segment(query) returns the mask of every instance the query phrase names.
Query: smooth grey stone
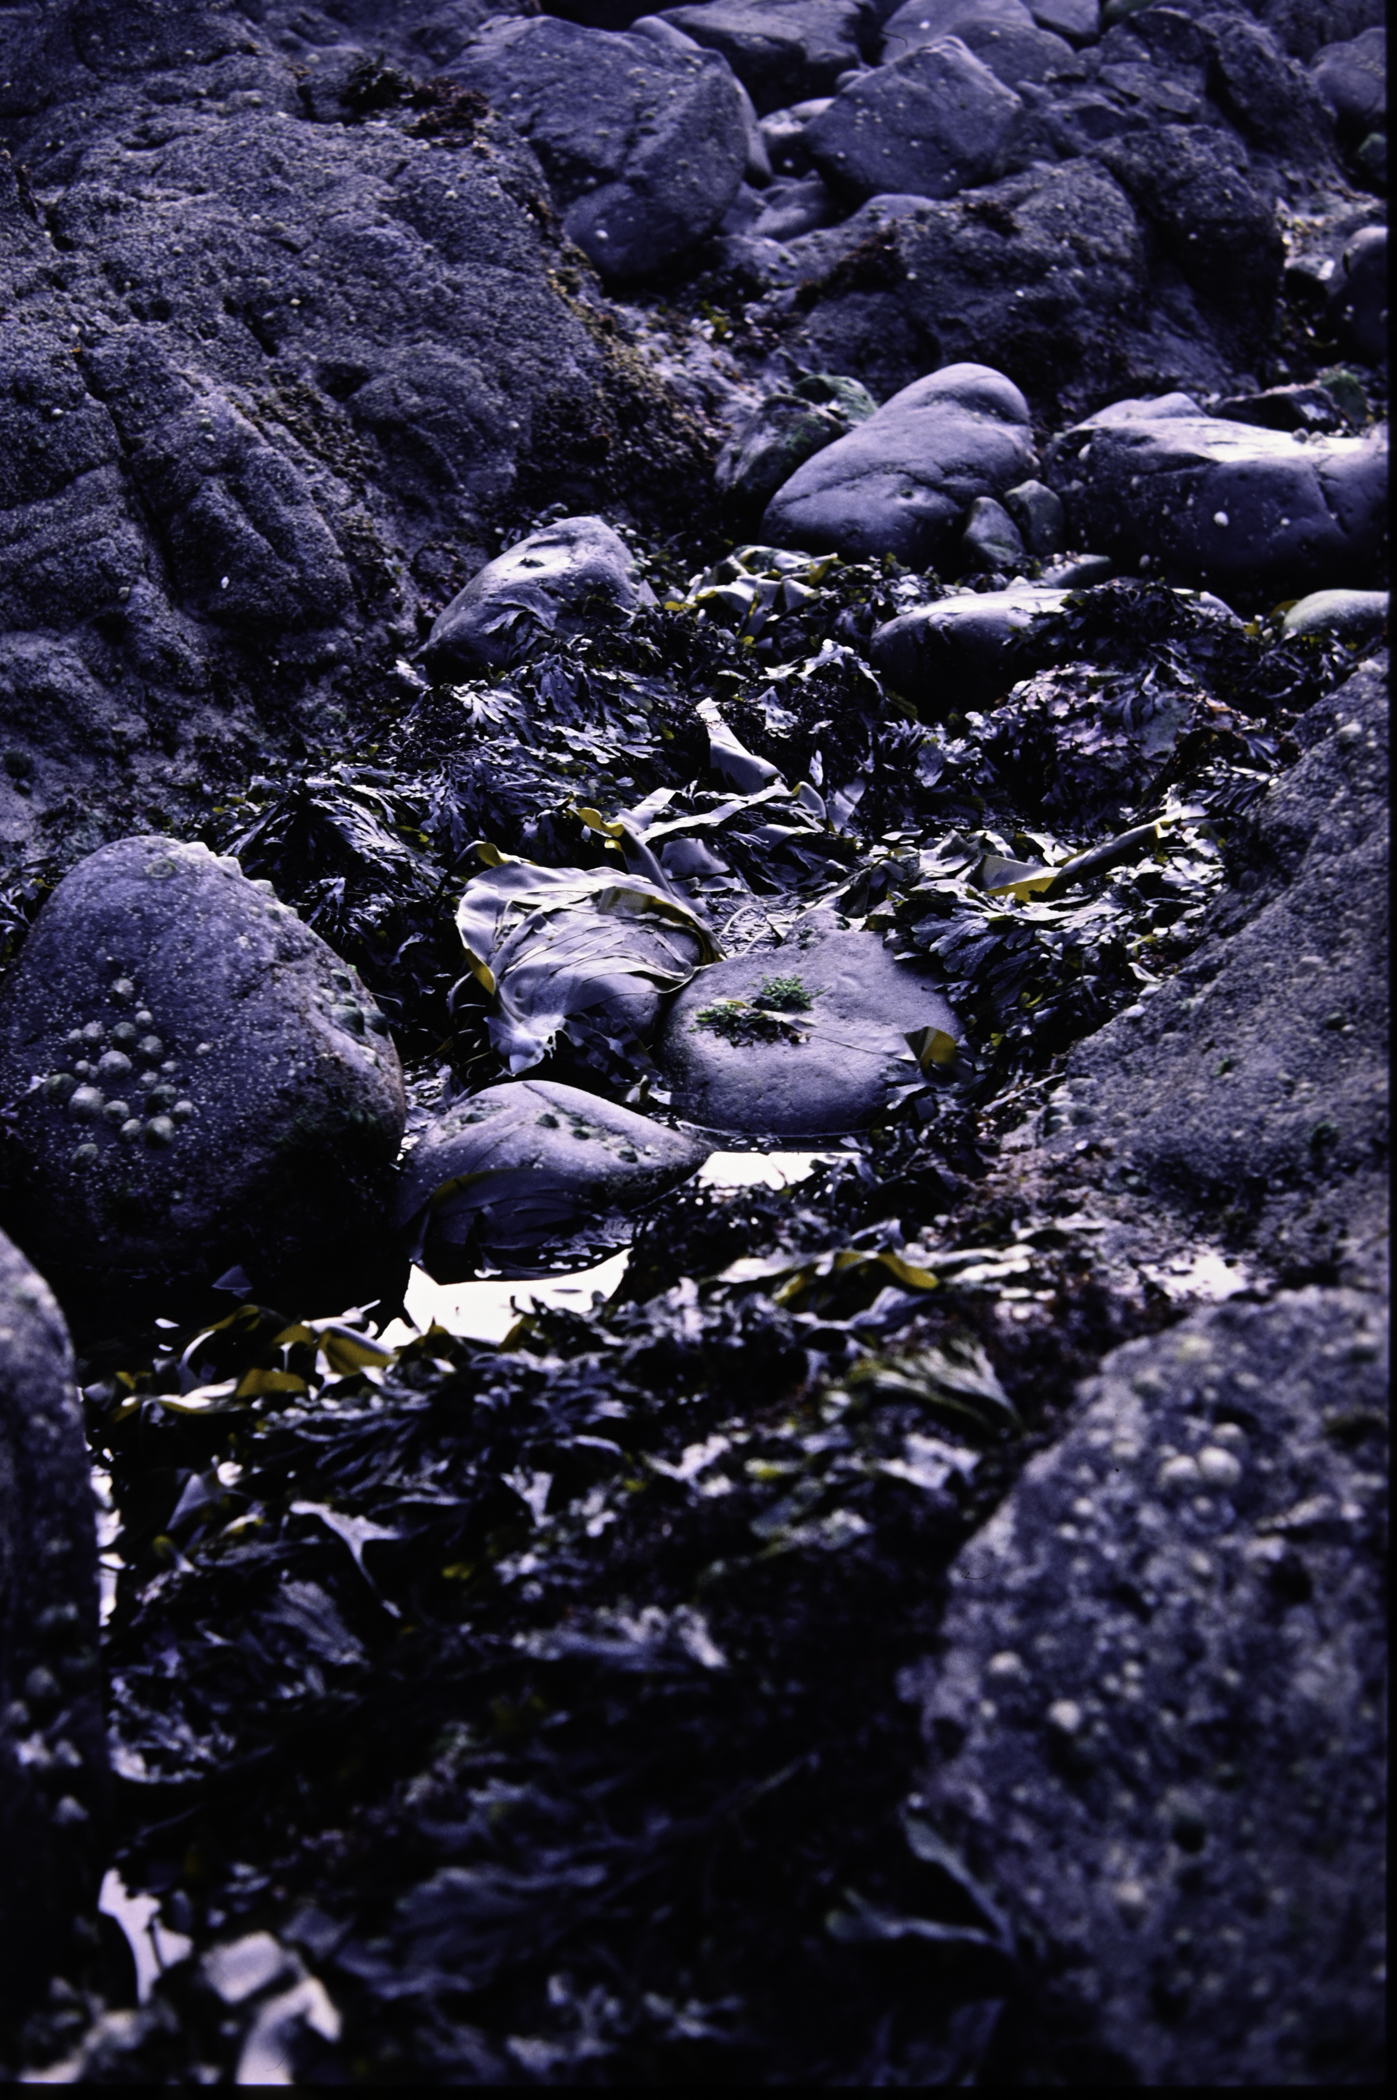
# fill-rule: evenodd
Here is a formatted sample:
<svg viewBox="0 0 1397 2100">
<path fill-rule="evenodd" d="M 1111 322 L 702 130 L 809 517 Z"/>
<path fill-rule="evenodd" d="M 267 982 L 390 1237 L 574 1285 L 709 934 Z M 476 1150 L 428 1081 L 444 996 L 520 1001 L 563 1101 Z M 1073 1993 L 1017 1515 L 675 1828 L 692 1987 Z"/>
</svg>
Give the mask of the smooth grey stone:
<svg viewBox="0 0 1397 2100">
<path fill-rule="evenodd" d="M 633 557 L 621 538 L 598 516 L 563 518 L 518 542 L 482 568 L 436 619 L 421 655 L 431 675 L 437 679 L 513 665 L 535 649 L 602 624 L 616 622 L 641 605 L 655 602 L 649 586 L 635 576 Z"/>
<path fill-rule="evenodd" d="M 1051 565 L 1043 570 L 1038 580 L 1043 584 L 1055 589 L 1086 588 L 1110 579 L 1116 572 L 1116 566 L 1110 557 L 1092 553 L 1085 553 Z"/>
<path fill-rule="evenodd" d="M 1337 402 L 1325 386 L 1319 383 L 1297 383 L 1215 400 L 1209 404 L 1210 412 L 1226 419 L 1278 430 L 1306 430 L 1323 434 L 1344 429 L 1346 420 Z"/>
<path fill-rule="evenodd" d="M 1334 633 L 1354 647 L 1364 646 L 1382 636 L 1389 618 L 1389 593 L 1385 591 L 1331 589 L 1311 593 L 1292 606 L 1284 617 L 1283 630 L 1286 634 Z"/>
<path fill-rule="evenodd" d="M 1003 591 L 956 594 L 898 616 L 875 630 L 871 644 L 871 661 L 898 693 L 915 704 L 925 720 L 1001 699 L 1018 680 L 1058 659 L 1058 646 L 1051 632 L 1034 628 L 1041 615 L 1061 609 L 1065 591 L 1021 582 Z"/>
<path fill-rule="evenodd" d="M 761 133 L 774 175 L 801 176 L 809 173 L 812 163 L 808 133 L 810 124 L 829 106 L 832 97 L 821 97 L 774 111 L 761 120 Z"/>
<path fill-rule="evenodd" d="M 10 1103 L 22 1182 L 10 1195 L 7 1225 L 61 1293 L 167 1299 L 240 1266 L 257 1288 L 335 1289 L 351 1303 L 359 1263 L 374 1260 L 405 1114 L 401 1069 L 384 1017 L 358 977 L 294 913 L 205 847 L 139 835 L 102 848 L 73 867 L 45 904 L 0 992 L 0 1098 Z"/>
<path fill-rule="evenodd" d="M 920 1783 L 924 1824 L 950 1844 L 1052 1977 L 1052 2020 L 1103 2082 L 1118 2086 L 1283 2088 L 1314 2082 L 1317 2056 L 1358 2085 L 1382 2075 L 1386 1753 L 1384 1524 L 1387 1313 L 1381 1298 L 1356 1289 L 1312 1288 L 1201 1309 L 1165 1334 L 1137 1339 L 1107 1356 L 1052 1447 L 1033 1456 L 997 1511 L 953 1562 L 935 1656 L 903 1672 L 902 1695 L 918 1700 L 929 1756 Z"/>
<path fill-rule="evenodd" d="M 1046 472 L 1066 503 L 1072 538 L 1107 550 L 1123 568 L 1137 569 L 1147 556 L 1149 572 L 1220 588 L 1303 592 L 1362 575 L 1376 559 L 1387 512 L 1387 436 L 1309 438 L 1209 417 L 1186 395 L 1116 402 L 1059 439 Z"/>
<path fill-rule="evenodd" d="M 811 157 L 829 182 L 862 198 L 885 192 L 906 192 L 942 199 L 1006 173 L 1006 155 L 1024 104 L 958 38 L 950 37 L 917 48 L 851 82 L 807 128 Z"/>
<path fill-rule="evenodd" d="M 762 113 L 787 103 L 832 92 L 840 74 L 860 63 L 860 39 L 870 24 L 865 0 L 708 0 L 703 4 L 664 9 L 662 19 L 685 32 L 699 44 L 724 56 Z"/>
<path fill-rule="evenodd" d="M 1387 358 L 1389 305 L 1387 271 L 1387 227 L 1366 227 L 1348 243 L 1330 282 L 1329 318 L 1340 346 L 1367 363 L 1376 364 Z"/>
<path fill-rule="evenodd" d="M 897 393 L 857 429 L 808 461 L 771 497 L 763 521 L 763 534 L 779 545 L 836 551 L 856 560 L 891 553 L 910 566 L 923 566 L 952 545 L 962 511 L 977 495 L 992 494 L 1021 480 L 1036 464 L 1026 402 L 1013 382 L 985 365 L 951 364 Z"/>
<path fill-rule="evenodd" d="M 1025 547 L 1017 525 L 1007 509 L 993 498 L 981 496 L 970 504 L 966 526 L 961 538 L 962 558 L 968 568 L 989 571 L 1012 569 L 1025 559 Z"/>
<path fill-rule="evenodd" d="M 963 25 L 997 22 L 1028 28 L 1033 26 L 1033 16 L 1022 0 L 905 0 L 883 24 L 882 56 L 885 64 L 943 37 L 959 35 Z"/>
<path fill-rule="evenodd" d="M 595 1244 L 615 1244 L 630 1236 L 626 1219 L 695 1173 L 711 1148 L 631 1110 L 570 1085 L 537 1078 L 492 1087 L 457 1104 L 431 1122 L 404 1162 L 395 1210 L 399 1228 L 415 1258 L 440 1282 L 462 1281 L 486 1265 L 509 1274 L 539 1273 L 537 1263 L 547 1251 L 557 1258 L 580 1236 Z"/>
<path fill-rule="evenodd" d="M 1037 558 L 1059 551 L 1065 543 L 1065 512 L 1059 496 L 1039 480 L 1028 480 L 1004 492 L 1003 504 L 1017 525 L 1028 553 Z"/>
<path fill-rule="evenodd" d="M 797 238 L 829 223 L 836 211 L 828 187 L 819 175 L 813 173 L 800 179 L 786 179 L 771 183 L 751 230 L 755 238 L 782 242 Z"/>
<path fill-rule="evenodd" d="M 724 448 L 715 467 L 715 483 L 720 493 L 739 507 L 761 508 L 806 459 L 848 434 L 850 427 L 868 420 L 876 411 L 876 402 L 858 382 L 831 375 L 813 374 L 794 383 L 789 389 L 766 397 L 757 411 Z"/>
<path fill-rule="evenodd" d="M 739 89 L 725 61 L 715 54 L 675 50 L 649 36 L 615 35 L 545 16 L 488 21 L 453 63 L 452 78 L 483 91 L 538 153 L 562 212 L 564 229 L 606 277 L 619 280 L 645 275 L 717 229 L 742 179 L 748 155 L 747 125 Z"/>
<path fill-rule="evenodd" d="M 107 1758 L 98 1656 L 99 1596 L 93 1502 L 88 1457 L 67 1329 L 48 1286 L 7 1238 L 0 1234 L 0 1621 L 5 1633 L 0 1645 L 0 2006 L 8 2016 L 28 2010 L 54 1970 L 66 1970 L 70 1926 L 95 1900 L 107 1839 L 104 1822 Z"/>
<path fill-rule="evenodd" d="M 925 1027 L 940 1028 L 959 1041 L 961 1028 L 936 987 L 893 959 L 876 934 L 858 929 L 840 930 L 832 912 L 806 914 L 785 941 L 712 964 L 697 974 L 672 1007 L 656 1043 L 656 1056 L 677 1113 L 703 1128 L 736 1134 L 793 1136 L 835 1134 L 869 1127 L 887 1111 L 891 1088 L 919 1077 L 905 1037 Z M 735 1042 L 699 1017 L 712 1008 L 722 1011 L 726 1001 L 742 1001 L 748 1017 Z M 797 978 L 809 1005 L 774 1003 L 766 1010 L 754 1006 L 767 982 Z"/>
</svg>

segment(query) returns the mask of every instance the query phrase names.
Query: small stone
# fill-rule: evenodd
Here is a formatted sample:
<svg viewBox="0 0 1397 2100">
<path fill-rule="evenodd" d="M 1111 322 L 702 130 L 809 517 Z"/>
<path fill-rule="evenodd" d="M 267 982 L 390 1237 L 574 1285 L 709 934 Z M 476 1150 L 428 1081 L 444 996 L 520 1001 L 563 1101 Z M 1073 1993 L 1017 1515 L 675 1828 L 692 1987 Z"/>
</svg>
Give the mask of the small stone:
<svg viewBox="0 0 1397 2100">
<path fill-rule="evenodd" d="M 1214 1446 L 1208 1446 L 1199 1452 L 1197 1458 L 1197 1469 L 1200 1476 L 1208 1485 L 1223 1488 L 1234 1487 L 1242 1478 L 1242 1467 L 1236 1456 L 1230 1451 Z"/>
</svg>

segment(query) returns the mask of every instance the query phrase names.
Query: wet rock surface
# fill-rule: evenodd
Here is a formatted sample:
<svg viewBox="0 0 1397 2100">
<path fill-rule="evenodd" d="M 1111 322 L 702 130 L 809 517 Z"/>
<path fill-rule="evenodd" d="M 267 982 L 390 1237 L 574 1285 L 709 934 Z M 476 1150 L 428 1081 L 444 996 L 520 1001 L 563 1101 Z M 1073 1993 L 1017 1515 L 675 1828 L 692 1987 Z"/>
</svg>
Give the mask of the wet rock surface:
<svg viewBox="0 0 1397 2100">
<path fill-rule="evenodd" d="M 1381 1758 L 1385 1638 L 1379 1574 L 1384 1503 L 1386 1323 L 1363 1293 L 1314 1289 L 1196 1314 L 1164 1338 L 1134 1342 L 1107 1359 L 1062 1442 L 1036 1459 L 953 1571 L 939 1655 L 903 1682 L 937 1751 L 920 1804 L 1054 1953 L 1049 2016 L 1093 2035 L 1097 2076 L 1154 2085 L 1207 2083 L 1222 2051 L 1247 2082 L 1361 2081 L 1376 2073 L 1384 1938 L 1380 1889 L 1366 1866 L 1381 1838 L 1384 1804 L 1372 1779 Z"/>
<path fill-rule="evenodd" d="M 31 2002 L 53 1970 L 71 1959 L 71 1925 L 94 1899 L 106 1841 L 106 1756 L 98 1653 L 98 1585 L 93 1505 L 80 1406 L 73 1382 L 72 1350 L 61 1313 L 44 1282 L 7 1238 L 0 1236 L 0 1699 L 0 1833 L 5 1868 L 0 1879 L 0 1940 L 4 1961 L 3 2005 L 7 2017 Z"/>
<path fill-rule="evenodd" d="M 625 1244 L 631 1233 L 624 1220 L 697 1171 L 709 1148 L 612 1102 L 558 1082 L 527 1081 L 488 1089 L 430 1123 L 409 1155 L 396 1200 L 396 1213 L 428 1272 L 443 1282 L 475 1274 L 483 1263 L 506 1263 L 516 1275 L 544 1243 L 582 1239 L 592 1245 Z"/>
<path fill-rule="evenodd" d="M 20 1262 L 0 1478 L 5 1752 L 26 1852 L 0 1847 L 0 1917 L 42 1919 L 7 1968 L 0 2071 L 50 2082 L 826 2084 L 1355 2083 L 1376 2075 L 1383 1771 L 1374 1698 L 1385 1259 L 1386 136 L 1375 0 L 936 0 L 646 7 L 617 0 L 63 2 L 0 12 L 0 1156 L 6 1219 L 70 1314 L 93 1496 L 66 1428 L 71 1585 L 27 1549 L 48 1493 L 35 1424 L 68 1421 L 70 1362 L 43 1289 Z M 104 1823 L 96 1684 L 87 1671 L 93 1498 L 101 1511 L 100 1689 L 115 1781 Z"/>
<path fill-rule="evenodd" d="M 381 1229 L 388 1177 L 404 1123 L 401 1073 L 386 1021 L 358 978 L 286 907 L 206 849 L 148 836 L 103 849 L 74 868 L 46 907 L 4 992 L 2 1070 L 21 1164 L 6 1203 L 15 1231 L 65 1292 L 165 1292 L 239 1268 L 272 1287 L 305 1266 L 352 1272 Z"/>
<path fill-rule="evenodd" d="M 720 1132 L 787 1137 L 836 1134 L 864 1127 L 884 1114 L 894 1090 L 917 1076 L 917 1060 L 907 1038 L 938 1030 L 947 1037 L 945 1061 L 952 1061 L 959 1024 L 938 991 L 889 958 L 881 943 L 862 930 L 841 930 L 830 914 L 796 922 L 780 948 L 763 946 L 699 972 L 671 1008 L 656 1054 L 675 1109 L 686 1121 Z"/>
</svg>

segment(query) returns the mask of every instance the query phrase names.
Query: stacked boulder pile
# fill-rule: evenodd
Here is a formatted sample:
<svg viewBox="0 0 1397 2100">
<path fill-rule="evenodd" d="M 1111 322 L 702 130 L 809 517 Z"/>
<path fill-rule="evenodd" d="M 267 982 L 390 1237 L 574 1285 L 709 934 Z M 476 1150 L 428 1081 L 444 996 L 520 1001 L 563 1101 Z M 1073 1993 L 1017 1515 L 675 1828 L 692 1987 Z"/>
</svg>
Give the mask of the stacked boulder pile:
<svg viewBox="0 0 1397 2100">
<path fill-rule="evenodd" d="M 55 1974 L 77 1974 L 111 1845 L 93 1518 L 70 1325 L 94 1396 L 141 1324 L 286 1306 L 277 1348 L 315 1341 L 292 1313 L 403 1312 L 405 1279 L 537 1278 L 663 1234 L 712 1152 L 798 1143 L 870 1158 L 891 1128 L 980 1129 L 981 1216 L 1096 1218 L 1125 1347 L 1074 1348 L 1080 1395 L 951 1565 L 940 1622 L 887 1696 L 918 1708 L 921 1857 L 945 1868 L 981 1921 L 955 1930 L 1020 1963 L 1021 2026 L 1055 2064 L 1156 2084 L 1357 2077 L 1381 2000 L 1378 1422 L 1384 1342 L 1387 390 L 1385 27 L 1369 0 L 719 0 L 680 5 L 244 0 L 62 2 L 0 21 L 0 1128 L 0 2064 Z M 1132 949 L 1139 1000 L 1077 1005 L 1037 1067 L 994 1086 L 1042 991 L 1001 994 L 1009 908 L 1085 984 L 1115 931 L 1046 932 L 1061 896 L 1185 828 L 1222 862 L 1177 962 Z M 898 1192 L 829 1270 L 884 1259 L 895 1282 L 840 1332 L 870 1358 L 938 1277 L 899 1250 Z M 1130 1293 L 1159 1236 L 1248 1248 L 1243 1303 Z M 1064 786 L 1008 795 L 1069 708 L 1097 708 L 1101 783 L 1059 833 Z M 1108 709 L 1135 613 L 1188 692 Z M 833 1326 L 804 1313 L 799 1405 L 829 1391 Z M 183 1581 L 177 1513 L 217 1499 L 221 1475 L 184 1466 L 160 1552 Z M 339 2040 L 303 1966 L 285 2033 Z M 310 1388 L 290 1359 L 198 1405 Z M 933 1221 L 945 1239 L 966 1190 L 944 1140 Z M 326 1515 L 375 1599 L 362 1548 L 393 1528 Z M 397 803 L 412 737 L 434 738 L 430 789 Z M 553 1475 L 504 1476 L 542 1526 Z M 356 918 L 355 883 L 377 866 L 393 907 Z M 918 1937 L 867 1906 L 846 1938 Z M 302 852 L 295 896 L 256 871 Z M 1269 649 L 1246 705 L 1234 666 Z"/>
</svg>

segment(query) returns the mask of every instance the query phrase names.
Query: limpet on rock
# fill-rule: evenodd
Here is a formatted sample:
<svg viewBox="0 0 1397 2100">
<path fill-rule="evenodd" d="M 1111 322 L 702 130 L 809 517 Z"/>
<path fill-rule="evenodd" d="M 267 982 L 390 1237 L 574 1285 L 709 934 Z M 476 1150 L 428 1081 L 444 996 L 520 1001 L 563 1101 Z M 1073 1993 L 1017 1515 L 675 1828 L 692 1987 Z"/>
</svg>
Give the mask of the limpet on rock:
<svg viewBox="0 0 1397 2100">
<path fill-rule="evenodd" d="M 152 1034 L 142 1038 L 138 1044 L 139 1053 L 153 1064 L 162 1057 L 164 1050 L 163 1040 Z"/>
<path fill-rule="evenodd" d="M 57 1071 L 47 1074 L 43 1083 L 46 1096 L 51 1100 L 64 1101 L 72 1094 L 79 1082 L 72 1073 L 65 1071 Z"/>
<path fill-rule="evenodd" d="M 146 1008 L 141 1008 L 136 1013 L 134 1018 L 138 1026 L 149 1028 L 154 1025 L 154 1014 Z"/>
<path fill-rule="evenodd" d="M 105 1033 L 101 1023 L 95 1021 L 85 1024 L 81 1029 L 79 1039 L 86 1043 L 95 1045 L 102 1041 Z"/>
<path fill-rule="evenodd" d="M 175 1125 L 167 1115 L 156 1115 L 145 1124 L 145 1140 L 148 1146 L 159 1149 L 169 1146 L 173 1141 L 176 1134 Z"/>
<path fill-rule="evenodd" d="M 68 1112 L 76 1120 L 84 1122 L 93 1121 L 101 1114 L 104 1106 L 104 1097 L 100 1089 L 89 1085 L 82 1085 L 77 1087 L 68 1100 Z"/>
<path fill-rule="evenodd" d="M 194 1103 L 186 1099 L 181 1099 L 174 1102 L 170 1112 L 173 1119 L 177 1122 L 183 1122 L 192 1118 L 195 1113 Z"/>
<path fill-rule="evenodd" d="M 120 1099 L 107 1102 L 103 1112 L 104 1120 L 113 1127 L 121 1127 L 129 1117 L 130 1113 L 128 1104 Z"/>
<path fill-rule="evenodd" d="M 123 1077 L 131 1072 L 132 1068 L 131 1060 L 119 1049 L 109 1049 L 103 1053 L 97 1064 L 97 1073 L 99 1077 L 107 1079 Z"/>
<path fill-rule="evenodd" d="M 124 1141 L 132 1142 L 140 1136 L 142 1128 L 141 1120 L 136 1117 L 131 1117 L 122 1123 L 118 1134 Z"/>
<path fill-rule="evenodd" d="M 95 1162 L 99 1156 L 99 1148 L 93 1142 L 86 1142 L 76 1148 L 72 1158 L 72 1164 L 79 1168 L 85 1167 Z"/>
</svg>

